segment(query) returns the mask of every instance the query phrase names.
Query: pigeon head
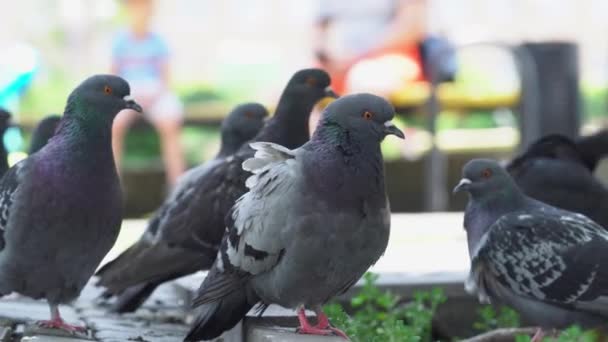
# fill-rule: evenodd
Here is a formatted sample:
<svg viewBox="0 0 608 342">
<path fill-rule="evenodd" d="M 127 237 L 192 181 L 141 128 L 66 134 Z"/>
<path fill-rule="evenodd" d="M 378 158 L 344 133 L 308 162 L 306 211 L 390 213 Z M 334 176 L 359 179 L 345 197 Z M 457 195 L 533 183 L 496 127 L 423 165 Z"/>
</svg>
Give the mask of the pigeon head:
<svg viewBox="0 0 608 342">
<path fill-rule="evenodd" d="M 292 96 L 296 96 L 301 100 L 315 103 L 326 97 L 331 97 L 336 98 L 337 96 L 330 87 L 331 79 L 327 72 L 321 69 L 311 68 L 313 69 L 304 69 L 300 70 L 294 74 L 288 83 L 285 89 L 286 93 Z"/>
<path fill-rule="evenodd" d="M 458 184 L 454 189 L 454 193 L 462 191 L 466 191 L 470 193 L 473 198 L 481 198 L 487 195 L 493 195 L 508 193 L 521 193 L 505 169 L 500 166 L 497 161 L 488 159 L 473 159 L 463 166 L 462 178 Z"/>
<path fill-rule="evenodd" d="M 128 83 L 120 77 L 111 75 L 95 75 L 85 80 L 75 89 L 72 92 L 68 98 L 68 103 L 65 113 L 67 117 L 76 117 L 87 120 L 111 122 L 116 115 L 123 109 L 131 109 L 142 113 L 142 108 L 136 103 L 130 95 L 130 88 Z"/>
<path fill-rule="evenodd" d="M 36 152 L 46 145 L 49 139 L 54 136 L 62 116 L 51 114 L 42 119 L 37 125 L 32 133 L 32 137 L 30 147 L 29 154 L 32 154 Z"/>
<path fill-rule="evenodd" d="M 2 131 L 2 132 L 11 125 L 11 113 L 6 110 L 2 108 L 0 108 L 0 131 Z"/>
<path fill-rule="evenodd" d="M 244 143 L 254 138 L 264 124 L 264 120 L 268 115 L 267 109 L 262 105 L 258 103 L 246 103 L 240 105 L 233 109 L 223 121 L 221 129 L 222 143 L 221 154 L 224 155 L 233 153 Z"/>
<path fill-rule="evenodd" d="M 403 132 L 396 127 L 391 121 L 394 117 L 395 111 L 392 105 L 384 99 L 375 95 L 362 93 L 342 97 L 333 102 L 326 107 L 321 124 L 315 134 L 321 136 L 332 136 L 339 139 L 350 139 L 362 142 L 371 141 L 381 142 L 388 135 L 394 135 L 401 138 L 405 138 Z"/>
</svg>

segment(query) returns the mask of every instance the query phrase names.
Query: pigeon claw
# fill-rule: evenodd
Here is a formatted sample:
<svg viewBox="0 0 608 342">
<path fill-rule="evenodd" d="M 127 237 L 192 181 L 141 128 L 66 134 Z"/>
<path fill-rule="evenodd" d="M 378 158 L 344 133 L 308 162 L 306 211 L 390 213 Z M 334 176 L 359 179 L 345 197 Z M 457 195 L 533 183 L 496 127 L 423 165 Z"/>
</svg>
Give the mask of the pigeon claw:
<svg viewBox="0 0 608 342">
<path fill-rule="evenodd" d="M 541 342 L 545 336 L 545 335 L 544 331 L 540 328 L 538 328 L 536 332 L 533 337 L 532 336 L 531 342 Z"/>
<path fill-rule="evenodd" d="M 311 326 L 304 326 L 302 327 L 298 327 L 295 331 L 299 334 L 317 335 L 326 336 L 338 336 L 343 338 L 349 340 L 348 336 L 343 332 L 337 328 L 329 327 L 323 329 Z"/>
<path fill-rule="evenodd" d="M 43 328 L 52 329 L 57 329 L 61 330 L 66 331 L 72 334 L 80 333 L 84 333 L 88 332 L 86 327 L 72 325 L 67 323 L 61 319 L 53 319 L 51 320 L 36 321 L 36 325 Z"/>
</svg>

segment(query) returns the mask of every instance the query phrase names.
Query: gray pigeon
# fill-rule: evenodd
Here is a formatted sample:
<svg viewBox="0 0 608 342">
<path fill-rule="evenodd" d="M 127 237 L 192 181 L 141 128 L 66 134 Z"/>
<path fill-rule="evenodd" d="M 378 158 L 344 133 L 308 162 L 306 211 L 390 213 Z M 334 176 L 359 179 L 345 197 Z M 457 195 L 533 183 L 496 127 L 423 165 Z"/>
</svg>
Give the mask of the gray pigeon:
<svg viewBox="0 0 608 342">
<path fill-rule="evenodd" d="M 0 109 L 0 176 L 4 175 L 9 168 L 8 161 L 8 151 L 7 151 L 3 141 L 3 137 L 6 131 L 11 125 L 11 114 L 7 111 L 1 108 Z"/>
<path fill-rule="evenodd" d="M 190 220 L 204 220 L 204 218 L 195 214 L 197 206 L 203 193 L 197 191 L 198 187 L 216 166 L 223 163 L 229 163 L 232 155 L 246 142 L 252 139 L 262 127 L 265 119 L 268 115 L 266 108 L 259 103 L 247 103 L 237 106 L 223 121 L 221 129 L 221 144 L 219 152 L 214 159 L 188 171 L 179 179 L 175 188 L 157 211 L 140 240 L 115 259 L 102 267 L 96 274 L 100 277 L 99 284 L 104 285 L 115 277 L 119 277 L 124 274 L 132 274 L 147 268 L 155 269 L 163 264 L 163 271 L 169 274 L 167 280 L 198 271 L 200 261 L 209 258 L 193 249 L 172 248 L 160 238 L 159 231 L 181 223 L 184 218 L 184 214 L 191 215 Z M 130 312 L 137 309 L 165 279 L 146 282 L 127 289 L 120 293 L 112 309 L 117 312 Z M 110 298 L 113 293 L 109 292 L 104 295 Z M 192 224 L 204 225 L 203 221 Z"/>
<path fill-rule="evenodd" d="M 507 170 L 525 194 L 538 200 L 557 207 L 585 215 L 608 229 L 608 189 L 593 174 L 598 162 L 608 151 L 608 131 L 603 131 L 593 135 L 581 138 L 575 141 L 561 135 L 555 134 L 545 136 L 530 146 L 523 154 L 516 158 L 507 166 Z"/>
<path fill-rule="evenodd" d="M 43 149 L 18 163 L 8 171 L 0 181 L 0 294 L 5 295 L 14 292 L 37 299 L 47 299 L 51 312 L 51 320 L 39 322 L 40 326 L 67 330 L 72 332 L 85 330 L 62 321 L 57 305 L 75 300 L 115 241 L 120 228 L 122 209 L 121 189 L 114 162 L 111 146 L 111 125 L 116 114 L 122 109 L 130 108 L 141 112 L 141 107 L 132 100 L 128 83 L 119 77 L 108 75 L 97 75 L 84 80 L 69 96 L 63 117 L 56 134 Z"/>
<path fill-rule="evenodd" d="M 109 266 L 101 270 L 99 284 L 105 287 L 107 293 L 114 294 L 126 293 L 122 299 L 134 298 L 116 306 L 117 311 L 133 311 L 139 306 L 135 299 L 143 297 L 159 284 L 196 271 L 209 269 L 214 261 L 225 230 L 225 217 L 236 200 L 247 191 L 245 182 L 250 173 L 241 168 L 243 161 L 254 156 L 254 150 L 246 144 L 229 158 L 208 168 L 206 176 L 201 178 L 194 192 L 195 200 L 188 201 L 188 205 L 176 207 L 159 223 L 157 241 L 163 242 L 155 245 L 169 249 L 162 253 L 158 253 L 135 260 L 127 259 L 131 265 L 127 268 Z M 317 102 L 327 96 L 335 96 L 329 87 L 330 79 L 327 73 L 319 69 L 304 69 L 295 73 L 289 81 L 281 96 L 274 115 L 264 126 L 253 140 L 276 143 L 291 149 L 299 147 L 309 139 L 308 122 L 311 110 Z"/>
<path fill-rule="evenodd" d="M 347 338 L 343 332 L 331 327 L 321 308 L 322 304 L 351 287 L 372 264 L 384 253 L 388 242 L 390 226 L 390 211 L 385 189 L 383 162 L 379 144 L 389 133 L 403 138 L 403 133 L 391 123 L 395 111 L 390 104 L 382 98 L 368 94 L 356 94 L 343 97 L 330 104 L 311 140 L 300 148 L 292 150 L 273 143 L 259 142 L 250 144 L 256 151 L 255 156 L 243 162 L 243 168 L 254 174 L 246 181 L 249 191 L 236 202 L 227 219 L 227 231 L 216 260 L 199 290 L 193 304 L 202 308 L 185 340 L 190 341 L 214 338 L 237 324 L 254 305 L 259 303 L 264 307 L 271 304 L 297 309 L 300 323 L 299 333 L 322 335 L 334 334 Z M 315 326 L 310 325 L 305 315 L 304 307 L 315 309 L 318 320 Z"/>
<path fill-rule="evenodd" d="M 464 166 L 462 179 L 453 191 L 467 191 L 470 196 L 464 219 L 471 262 L 471 270 L 466 285 L 468 291 L 476 294 L 482 302 L 499 303 L 513 307 L 527 320 L 538 325 L 539 329 L 533 340 L 541 341 L 544 328 L 562 328 L 575 324 L 590 328 L 605 326 L 608 321 L 608 232 L 584 215 L 563 210 L 538 201 L 524 195 L 505 170 L 492 160 L 479 159 L 471 161 Z"/>
<path fill-rule="evenodd" d="M 51 137 L 53 137 L 61 119 L 61 116 L 53 114 L 51 114 L 42 119 L 37 125 L 33 131 L 31 140 L 30 147 L 28 154 L 30 155 L 36 152 L 46 145 Z"/>
</svg>

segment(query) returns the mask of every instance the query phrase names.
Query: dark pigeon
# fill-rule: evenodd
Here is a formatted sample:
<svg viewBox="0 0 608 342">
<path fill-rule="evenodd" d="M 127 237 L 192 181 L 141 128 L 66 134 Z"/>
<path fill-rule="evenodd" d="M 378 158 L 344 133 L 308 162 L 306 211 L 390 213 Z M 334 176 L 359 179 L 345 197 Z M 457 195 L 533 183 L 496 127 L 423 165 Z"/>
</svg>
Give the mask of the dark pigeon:
<svg viewBox="0 0 608 342">
<path fill-rule="evenodd" d="M 52 114 L 54 115 L 49 115 L 42 119 L 37 125 L 33 131 L 30 146 L 28 153 L 30 155 L 36 152 L 46 145 L 51 137 L 53 137 L 61 119 L 61 116 Z"/>
<path fill-rule="evenodd" d="M 591 135 L 580 137 L 575 140 L 577 146 L 581 154 L 582 159 L 589 169 L 593 172 L 604 157 L 608 156 L 608 130 L 602 130 Z"/>
<path fill-rule="evenodd" d="M 210 161 L 190 170 L 180 177 L 175 188 L 154 215 L 140 240 L 115 259 L 102 267 L 96 274 L 100 277 L 99 282 L 103 286 L 114 278 L 124 275 L 136 274 L 144 269 L 155 269 L 163 265 L 163 271 L 169 272 L 168 279 L 184 274 L 188 274 L 198 270 L 200 261 L 210 258 L 192 249 L 172 248 L 159 238 L 158 231 L 174 225 L 182 224 L 185 215 L 193 215 L 190 220 L 201 220 L 205 218 L 194 214 L 202 194 L 197 191 L 199 184 L 209 177 L 209 171 L 223 163 L 229 163 L 232 155 L 246 142 L 252 139 L 261 129 L 268 114 L 265 107 L 257 103 L 248 103 L 237 106 L 223 121 L 221 129 L 221 144 L 220 149 L 216 157 Z M 130 312 L 136 310 L 165 279 L 164 280 L 145 282 L 127 289 L 118 295 L 112 309 L 118 312 Z M 204 221 L 191 222 L 202 226 Z M 113 293 L 107 292 L 105 297 L 111 297 Z"/>
<path fill-rule="evenodd" d="M 603 131 L 592 136 L 584 137 L 574 141 L 564 136 L 555 134 L 546 136 L 534 143 L 521 155 L 508 164 L 507 170 L 525 194 L 538 200 L 559 208 L 583 214 L 603 226 L 608 228 L 608 190 L 604 184 L 592 175 L 598 163 L 608 151 L 608 131 Z"/>
<path fill-rule="evenodd" d="M 535 200 L 525 195 L 517 186 L 508 173 L 492 160 L 476 159 L 464 165 L 463 178 L 454 191 L 467 191 L 470 195 L 464 218 L 464 225 L 467 233 L 469 253 L 471 258 L 471 270 L 466 285 L 468 291 L 477 295 L 481 301 L 508 305 L 516 310 L 527 320 L 540 328 L 534 338 L 538 342 L 543 335 L 542 329 L 563 328 L 575 324 L 588 328 L 604 326 L 608 320 L 608 233 L 598 224 L 581 214 L 563 210 Z"/>
<path fill-rule="evenodd" d="M 255 156 L 243 162 L 243 168 L 254 173 L 247 181 L 249 191 L 236 202 L 227 219 L 227 231 L 215 263 L 199 290 L 193 304 L 201 308 L 185 341 L 215 338 L 238 323 L 255 304 L 267 305 L 274 304 L 298 310 L 300 333 L 322 335 L 336 334 L 346 338 L 343 332 L 331 327 L 321 308 L 324 303 L 351 287 L 372 264 L 384 253 L 388 242 L 390 226 L 390 211 L 385 189 L 383 161 L 379 143 L 389 134 L 404 136 L 390 121 L 394 116 L 394 108 L 382 98 L 368 94 L 356 94 L 339 99 L 327 106 L 322 120 L 310 141 L 300 148 L 292 150 L 273 143 L 259 142 L 250 144 L 256 151 Z M 308 322 L 304 310 L 305 306 L 316 311 L 318 322 L 314 327 Z"/>
<path fill-rule="evenodd" d="M 253 156 L 255 151 L 245 144 L 229 158 L 208 168 L 205 177 L 201 178 L 193 191 L 195 198 L 184 205 L 174 208 L 162 222 L 151 224 L 153 230 L 158 230 L 156 245 L 165 248 L 165 252 L 132 260 L 127 272 L 122 272 L 121 268 L 109 266 L 99 271 L 100 279 L 99 284 L 106 288 L 106 297 L 110 294 L 126 293 L 114 308 L 120 312 L 133 311 L 140 305 L 139 301 L 148 296 L 155 287 L 164 282 L 202 270 L 208 270 L 214 261 L 225 230 L 225 221 L 226 215 L 236 200 L 247 191 L 245 182 L 250 173 L 243 170 L 241 166 L 243 161 Z M 311 110 L 320 99 L 333 94 L 329 88 L 330 80 L 327 73 L 318 69 L 306 69 L 296 72 L 291 78 L 281 96 L 275 113 L 253 140 L 273 142 L 291 148 L 297 148 L 309 140 L 308 122 Z"/>
<path fill-rule="evenodd" d="M 9 168 L 8 159 L 8 151 L 7 151 L 3 141 L 3 138 L 6 131 L 11 125 L 11 114 L 7 111 L 1 108 L 0 109 L 0 176 L 4 175 Z"/>
<path fill-rule="evenodd" d="M 37 299 L 46 299 L 51 309 L 51 320 L 38 323 L 44 327 L 64 329 L 73 332 L 85 330 L 65 323 L 60 316 L 58 305 L 72 301 L 79 296 L 80 292 L 117 238 L 122 218 L 122 196 L 111 148 L 111 127 L 113 119 L 120 110 L 127 108 L 141 111 L 141 107 L 131 100 L 129 84 L 119 77 L 107 75 L 97 75 L 84 80 L 69 96 L 63 117 L 56 134 L 43 149 L 13 166 L 0 181 L 0 294 L 5 295 L 14 292 Z"/>
</svg>

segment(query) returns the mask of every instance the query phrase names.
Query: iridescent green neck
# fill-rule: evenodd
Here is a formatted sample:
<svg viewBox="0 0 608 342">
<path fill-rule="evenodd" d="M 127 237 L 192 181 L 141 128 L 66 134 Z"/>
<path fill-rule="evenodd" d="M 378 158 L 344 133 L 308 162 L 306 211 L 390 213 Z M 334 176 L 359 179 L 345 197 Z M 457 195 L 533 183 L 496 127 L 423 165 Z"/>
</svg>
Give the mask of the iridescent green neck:
<svg viewBox="0 0 608 342">
<path fill-rule="evenodd" d="M 113 153 L 112 153 L 111 120 L 112 116 L 107 113 L 99 113 L 89 108 L 85 108 L 77 101 L 73 100 L 69 101 L 55 136 L 51 141 L 54 146 L 62 150 L 63 155 L 70 155 L 70 159 L 77 163 L 86 164 L 96 168 L 101 163 L 114 169 Z"/>
<path fill-rule="evenodd" d="M 111 136 L 112 116 L 107 113 L 102 113 L 84 104 L 76 98 L 70 98 L 67 105 L 62 119 L 57 131 L 57 134 L 74 140 L 104 143 L 109 140 L 111 143 Z"/>
</svg>

